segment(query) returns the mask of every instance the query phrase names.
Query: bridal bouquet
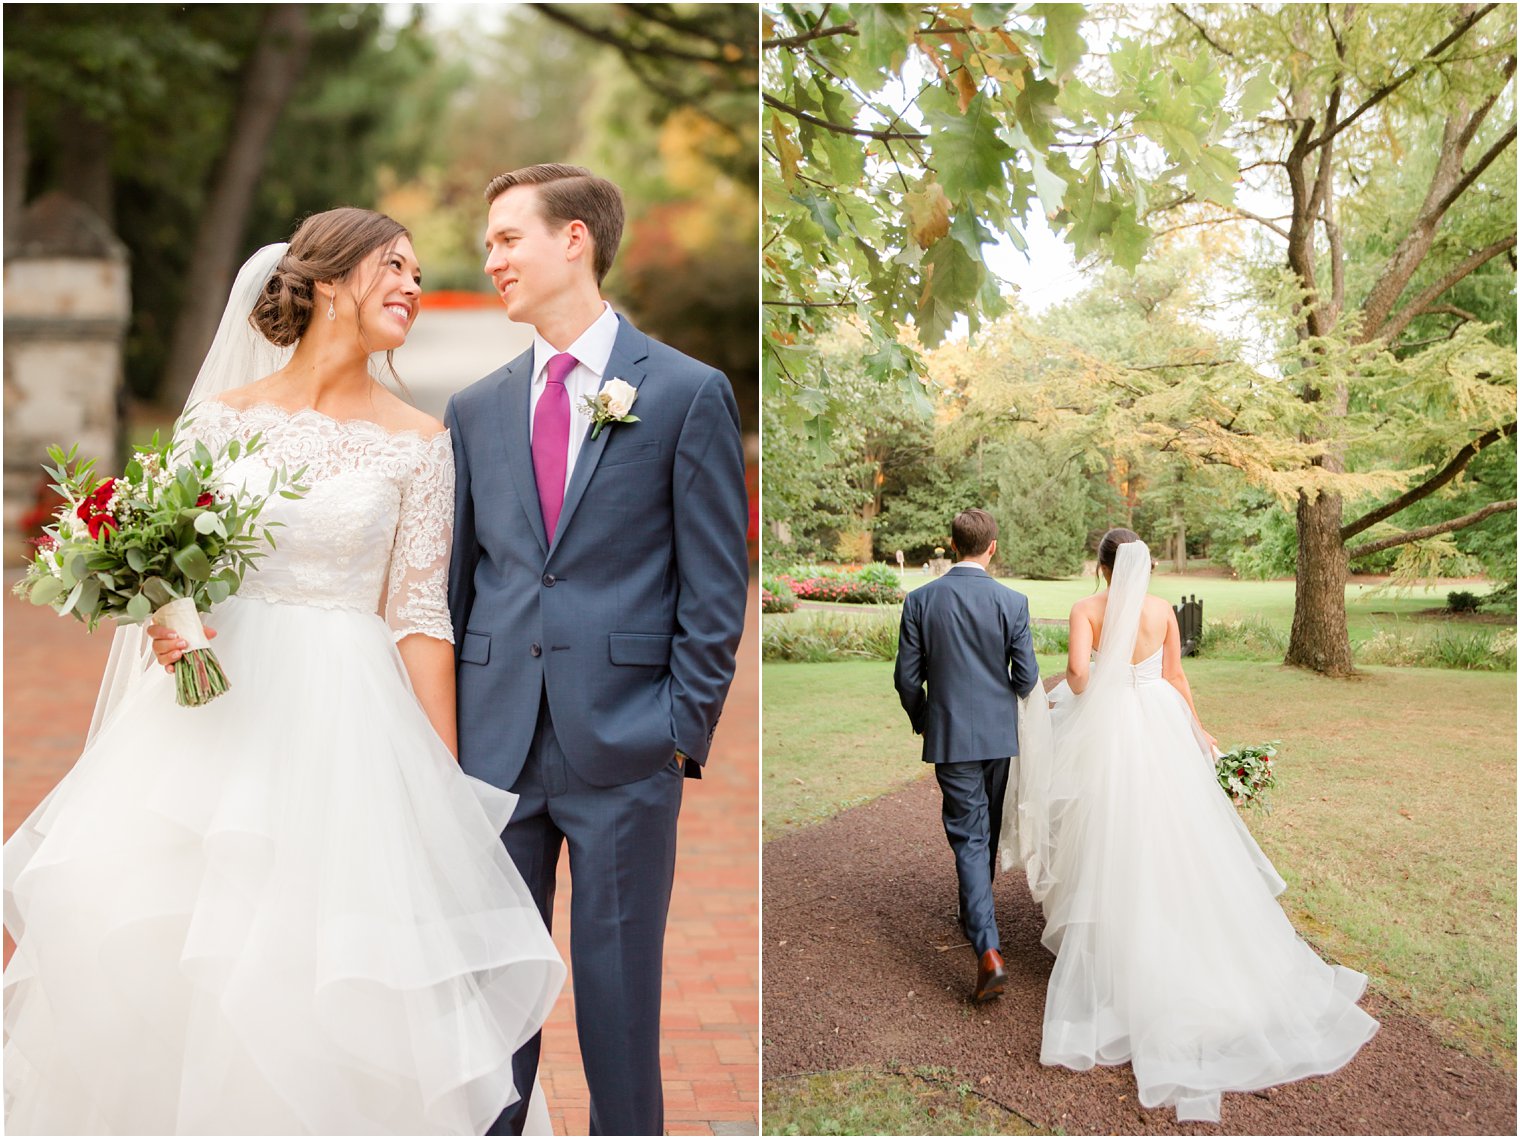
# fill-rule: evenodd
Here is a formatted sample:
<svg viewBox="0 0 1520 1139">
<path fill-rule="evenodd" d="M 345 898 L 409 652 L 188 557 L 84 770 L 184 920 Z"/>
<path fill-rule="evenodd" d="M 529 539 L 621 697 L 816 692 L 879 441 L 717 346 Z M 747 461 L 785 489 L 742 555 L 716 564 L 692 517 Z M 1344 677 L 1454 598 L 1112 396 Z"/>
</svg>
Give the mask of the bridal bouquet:
<svg viewBox="0 0 1520 1139">
<path fill-rule="evenodd" d="M 1261 807 L 1270 813 L 1270 806 L 1263 793 L 1275 785 L 1275 775 L 1272 768 L 1272 761 L 1277 752 L 1277 741 L 1258 746 L 1241 746 L 1218 757 L 1216 761 L 1216 774 L 1221 787 L 1237 806 L 1244 804 Z"/>
<path fill-rule="evenodd" d="M 72 615 L 93 630 L 104 617 L 136 624 L 151 618 L 181 634 L 188 649 L 174 665 L 177 702 L 184 706 L 200 706 L 228 690 L 228 682 L 206 638 L 198 615 L 237 592 L 247 570 L 275 544 L 270 526 L 258 520 L 270 497 L 300 498 L 308 489 L 298 484 L 305 468 L 288 475 L 283 466 L 272 474 L 266 494 L 228 489 L 225 468 L 240 458 L 259 452 L 262 438 L 229 441 L 215 454 L 200 440 L 191 445 L 161 444 L 157 432 L 146 448 L 135 453 L 120 477 L 96 479 L 93 460 L 77 465 L 77 445 L 65 453 L 56 445 L 47 450 L 53 466 L 43 465 L 65 503 L 46 527 L 15 593 L 36 605 L 49 605 L 60 615 Z"/>
</svg>

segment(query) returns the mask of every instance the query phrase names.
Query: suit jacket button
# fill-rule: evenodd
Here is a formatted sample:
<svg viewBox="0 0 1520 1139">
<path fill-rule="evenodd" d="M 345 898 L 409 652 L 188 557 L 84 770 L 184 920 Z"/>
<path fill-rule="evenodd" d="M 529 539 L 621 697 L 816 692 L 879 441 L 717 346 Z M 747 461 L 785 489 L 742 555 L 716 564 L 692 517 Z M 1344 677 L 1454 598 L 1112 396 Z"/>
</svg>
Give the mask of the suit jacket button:
<svg viewBox="0 0 1520 1139">
<path fill-rule="evenodd" d="M 546 587 L 553 587 L 556 583 L 556 579 L 554 575 L 545 573 L 542 578 L 542 584 Z"/>
<path fill-rule="evenodd" d="M 536 658 L 542 655 L 542 646 L 538 643 L 532 643 L 530 647 L 530 655 Z"/>
</svg>

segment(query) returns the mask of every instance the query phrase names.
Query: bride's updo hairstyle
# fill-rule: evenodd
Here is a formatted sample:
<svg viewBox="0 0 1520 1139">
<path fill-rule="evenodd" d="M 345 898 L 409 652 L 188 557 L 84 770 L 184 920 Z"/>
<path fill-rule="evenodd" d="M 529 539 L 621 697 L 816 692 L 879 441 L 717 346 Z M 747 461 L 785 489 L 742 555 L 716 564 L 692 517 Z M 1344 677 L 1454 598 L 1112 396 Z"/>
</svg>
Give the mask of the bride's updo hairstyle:
<svg viewBox="0 0 1520 1139">
<path fill-rule="evenodd" d="M 249 321 L 268 341 L 282 348 L 296 343 L 308 330 L 318 298 L 313 284 L 318 281 L 344 282 L 361 262 L 376 249 L 393 244 L 400 236 L 410 236 L 408 230 L 392 218 L 368 209 L 344 207 L 312 215 L 303 221 L 289 241 L 289 246 L 250 314 Z M 364 334 L 361 317 L 360 334 L 362 342 Z M 368 296 L 367 288 L 359 301 Z"/>
<path fill-rule="evenodd" d="M 1119 547 L 1124 544 L 1141 540 L 1138 534 L 1126 528 L 1112 528 L 1103 535 L 1098 544 L 1097 551 L 1097 564 L 1099 575 L 1106 569 L 1110 578 L 1114 568 Z"/>
</svg>

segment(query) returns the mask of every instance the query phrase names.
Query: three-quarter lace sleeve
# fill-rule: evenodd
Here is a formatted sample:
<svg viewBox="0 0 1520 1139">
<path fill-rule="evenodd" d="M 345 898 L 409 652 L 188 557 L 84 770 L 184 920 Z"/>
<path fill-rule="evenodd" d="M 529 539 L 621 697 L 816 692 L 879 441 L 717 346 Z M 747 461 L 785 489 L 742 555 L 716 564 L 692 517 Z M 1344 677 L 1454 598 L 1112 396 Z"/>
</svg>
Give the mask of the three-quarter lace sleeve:
<svg viewBox="0 0 1520 1139">
<path fill-rule="evenodd" d="M 441 431 L 419 447 L 418 462 L 402 489 L 399 517 L 387 584 L 385 618 L 396 640 L 417 632 L 453 644 L 454 638 L 447 602 L 447 573 L 451 549 L 455 478 L 452 448 L 448 432 Z"/>
</svg>

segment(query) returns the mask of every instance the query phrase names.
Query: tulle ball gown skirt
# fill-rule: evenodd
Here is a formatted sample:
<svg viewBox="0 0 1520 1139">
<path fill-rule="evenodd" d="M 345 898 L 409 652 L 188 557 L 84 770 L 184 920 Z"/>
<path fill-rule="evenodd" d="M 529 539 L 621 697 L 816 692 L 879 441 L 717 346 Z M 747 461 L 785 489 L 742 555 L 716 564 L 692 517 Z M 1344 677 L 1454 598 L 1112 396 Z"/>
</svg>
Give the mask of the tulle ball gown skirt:
<svg viewBox="0 0 1520 1139">
<path fill-rule="evenodd" d="M 1159 663 L 1154 678 L 1141 676 L 1096 718 L 1056 711 L 1056 771 L 1062 780 L 1053 870 L 1056 884 L 1046 898 L 1045 945 L 1058 956 L 1048 985 L 1041 1062 L 1085 1071 L 1095 1064 L 1131 1063 L 1144 1107 L 1174 1106 L 1180 1119 L 1218 1120 L 1221 1092 L 1254 1090 L 1338 1069 L 1375 1033 L 1378 1024 L 1356 1005 L 1367 979 L 1353 970 L 1327 964 L 1299 938 L 1275 898 L 1284 884 L 1246 830 L 1192 734 L 1190 713 L 1177 691 L 1159 678 Z"/>
<path fill-rule="evenodd" d="M 234 599 L 212 616 L 231 691 L 200 709 L 175 706 L 171 678 L 160 668 L 133 689 L 68 774 L 5 845 L 6 923 L 18 945 L 5 977 L 6 1129 L 13 1134 L 481 1134 L 517 1092 L 511 1081 L 511 1054 L 540 1027 L 564 979 L 564 966 L 499 838 L 516 798 L 463 775 L 415 701 L 387 626 L 374 614 Z"/>
</svg>

